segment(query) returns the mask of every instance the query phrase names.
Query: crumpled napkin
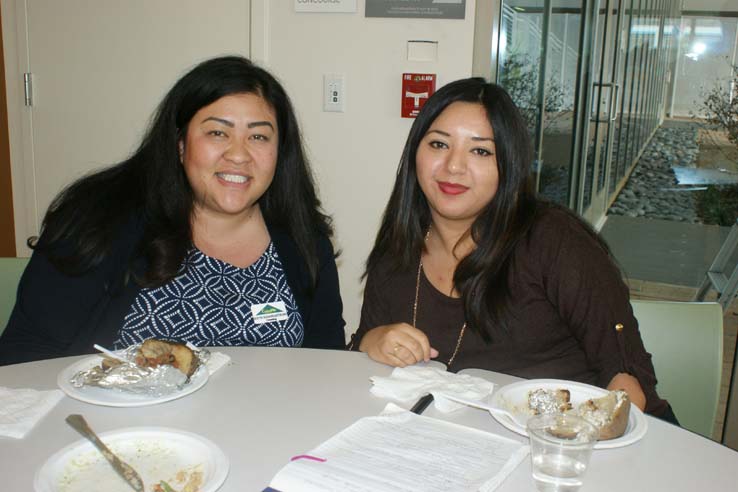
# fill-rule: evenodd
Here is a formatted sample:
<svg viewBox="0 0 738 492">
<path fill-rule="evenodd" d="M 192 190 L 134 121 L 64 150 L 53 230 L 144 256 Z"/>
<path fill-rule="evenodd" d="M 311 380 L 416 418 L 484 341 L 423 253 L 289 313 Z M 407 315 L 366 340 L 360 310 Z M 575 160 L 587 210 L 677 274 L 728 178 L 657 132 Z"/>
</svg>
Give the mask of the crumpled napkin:
<svg viewBox="0 0 738 492">
<path fill-rule="evenodd" d="M 484 401 L 490 396 L 494 389 L 494 384 L 484 379 L 467 375 L 452 373 L 442 369 L 416 365 L 403 368 L 395 368 L 389 377 L 373 376 L 369 379 L 374 383 L 370 391 L 375 396 L 397 400 L 404 402 L 417 399 L 430 392 L 434 397 L 434 405 L 437 410 L 446 413 L 462 408 L 463 404 L 450 400 L 445 396 L 462 398 L 468 400 Z"/>
<path fill-rule="evenodd" d="M 212 375 L 226 365 L 231 362 L 231 357 L 221 352 L 211 352 L 210 356 L 206 364 L 208 370 L 210 375 Z"/>
<path fill-rule="evenodd" d="M 16 389 L 4 387 L 0 387 L 0 436 L 22 439 L 59 401 L 63 397 L 63 393 L 59 390 L 40 391 L 32 389 Z"/>
</svg>

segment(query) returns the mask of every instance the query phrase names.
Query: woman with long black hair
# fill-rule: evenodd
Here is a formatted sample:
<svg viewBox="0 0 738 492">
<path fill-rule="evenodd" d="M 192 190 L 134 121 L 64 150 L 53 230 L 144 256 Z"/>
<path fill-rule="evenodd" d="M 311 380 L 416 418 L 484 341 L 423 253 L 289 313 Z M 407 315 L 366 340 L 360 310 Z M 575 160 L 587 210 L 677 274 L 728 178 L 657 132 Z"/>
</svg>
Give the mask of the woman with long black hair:
<svg viewBox="0 0 738 492">
<path fill-rule="evenodd" d="M 287 95 L 275 78 L 243 57 L 214 58 L 198 65 L 179 80 L 163 99 L 139 148 L 127 160 L 78 180 L 58 195 L 45 215 L 40 238 L 33 245 L 34 253 L 20 283 L 16 305 L 0 341 L 0 364 L 92 352 L 94 342 L 117 349 L 153 337 L 192 342 L 197 345 L 255 345 L 342 348 L 344 344 L 342 309 L 331 237 L 331 220 L 321 212 L 294 111 Z"/>
<path fill-rule="evenodd" d="M 605 244 L 589 226 L 565 208 L 536 199 L 530 174 L 531 144 L 523 119 L 506 91 L 477 77 L 446 84 L 427 101 L 412 127 L 399 165 L 396 181 L 366 268 L 366 282 L 360 326 L 350 345 L 380 362 L 401 367 L 434 358 L 446 364 L 452 372 L 467 368 L 481 368 L 528 378 L 553 378 L 579 381 L 607 388 L 625 389 L 638 407 L 660 416 L 671 410 L 655 391 L 656 380 L 650 356 L 644 348 L 630 305 L 628 292 Z"/>
</svg>

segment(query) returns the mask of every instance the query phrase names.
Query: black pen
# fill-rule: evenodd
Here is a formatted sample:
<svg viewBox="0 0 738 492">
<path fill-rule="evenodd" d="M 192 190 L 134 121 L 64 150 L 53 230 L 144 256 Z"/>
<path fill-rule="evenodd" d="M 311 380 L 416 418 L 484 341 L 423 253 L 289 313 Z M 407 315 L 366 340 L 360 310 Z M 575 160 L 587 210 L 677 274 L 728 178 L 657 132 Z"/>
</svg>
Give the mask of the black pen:
<svg viewBox="0 0 738 492">
<path fill-rule="evenodd" d="M 423 413 L 423 412 L 430 404 L 434 399 L 432 394 L 427 394 L 419 399 L 415 404 L 410 410 L 410 411 L 419 415 Z"/>
</svg>

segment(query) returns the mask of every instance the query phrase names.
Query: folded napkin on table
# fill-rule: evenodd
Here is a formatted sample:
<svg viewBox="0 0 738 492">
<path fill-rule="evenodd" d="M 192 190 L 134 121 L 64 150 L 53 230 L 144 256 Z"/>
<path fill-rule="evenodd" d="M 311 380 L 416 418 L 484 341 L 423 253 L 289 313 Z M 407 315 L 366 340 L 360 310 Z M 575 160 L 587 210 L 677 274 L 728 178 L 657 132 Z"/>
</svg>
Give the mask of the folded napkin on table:
<svg viewBox="0 0 738 492">
<path fill-rule="evenodd" d="M 64 396 L 60 390 L 40 391 L 32 389 L 16 389 L 0 387 L 0 436 L 4 436 L 19 439 L 24 437 L 59 401 Z"/>
<path fill-rule="evenodd" d="M 484 379 L 467 375 L 451 373 L 442 369 L 417 365 L 403 368 L 395 368 L 389 377 L 374 376 L 370 378 L 373 384 L 370 392 L 376 396 L 403 401 L 408 401 L 416 399 L 428 393 L 433 394 L 435 408 L 442 412 L 449 412 L 463 407 L 465 405 L 449 400 L 445 396 L 462 398 L 468 400 L 484 401 L 493 392 L 494 384 Z"/>
</svg>

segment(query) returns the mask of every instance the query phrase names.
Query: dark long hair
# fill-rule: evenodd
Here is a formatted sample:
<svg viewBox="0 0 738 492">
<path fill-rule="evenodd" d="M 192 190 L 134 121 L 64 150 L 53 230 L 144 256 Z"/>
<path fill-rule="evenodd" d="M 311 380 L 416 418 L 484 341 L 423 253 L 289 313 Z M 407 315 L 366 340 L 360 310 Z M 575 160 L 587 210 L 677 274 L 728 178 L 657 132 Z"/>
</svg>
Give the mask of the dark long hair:
<svg viewBox="0 0 738 492">
<path fill-rule="evenodd" d="M 60 193 L 51 204 L 44 218 L 41 239 L 34 247 L 44 252 L 59 269 L 69 274 L 79 273 L 97 265 L 110 253 L 112 243 L 123 227 L 135 217 L 142 222 L 143 236 L 137 247 L 137 256 L 145 259 L 147 269 L 136 279 L 142 286 L 159 286 L 176 276 L 192 241 L 191 220 L 193 209 L 193 193 L 180 160 L 178 144 L 185 136 L 190 119 L 202 108 L 225 96 L 242 93 L 257 94 L 266 100 L 276 113 L 278 132 L 278 158 L 273 182 L 258 201 L 266 223 L 284 229 L 295 242 L 315 283 L 318 267 L 317 244 L 319 234 L 332 235 L 331 220 L 321 211 L 309 165 L 303 151 L 300 132 L 291 102 L 283 88 L 273 76 L 243 57 L 227 56 L 202 62 L 178 80 L 160 104 L 140 146 L 127 160 L 78 180 Z"/>
<path fill-rule="evenodd" d="M 396 180 L 373 249 L 368 258 L 365 276 L 381 263 L 388 262 L 392 271 L 409 271 L 416 266 L 424 246 L 424 236 L 431 222 L 429 205 L 419 185 L 416 174 L 416 154 L 420 143 L 431 125 L 444 109 L 455 102 L 478 103 L 484 108 L 494 133 L 495 147 L 499 178 L 498 189 L 490 203 L 486 205 L 472 224 L 470 233 L 477 246 L 475 250 L 459 262 L 454 274 L 454 285 L 463 298 L 466 319 L 470 328 L 478 332 L 487 343 L 492 340 L 493 327 L 505 325 L 505 311 L 507 303 L 507 278 L 514 248 L 526 235 L 534 221 L 538 206 L 530 172 L 532 145 L 522 116 L 505 90 L 480 78 L 471 78 L 449 83 L 428 99 L 411 128 L 398 168 Z"/>
</svg>

